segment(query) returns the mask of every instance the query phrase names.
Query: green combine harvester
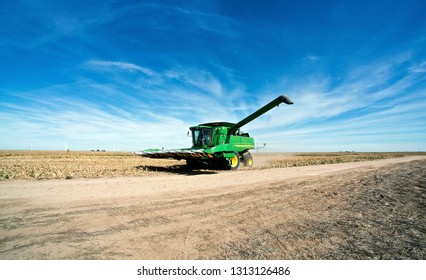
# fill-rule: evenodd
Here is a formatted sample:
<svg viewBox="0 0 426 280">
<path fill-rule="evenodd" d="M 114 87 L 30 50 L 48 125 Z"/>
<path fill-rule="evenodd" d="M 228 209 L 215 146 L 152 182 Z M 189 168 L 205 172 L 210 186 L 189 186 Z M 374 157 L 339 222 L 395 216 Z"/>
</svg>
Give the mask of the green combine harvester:
<svg viewBox="0 0 426 280">
<path fill-rule="evenodd" d="M 240 132 L 241 127 L 262 115 L 282 103 L 290 105 L 294 103 L 286 96 L 281 95 L 266 105 L 237 123 L 221 122 L 216 122 L 206 123 L 191 127 L 193 145 L 191 148 L 167 150 L 155 149 L 149 149 L 136 153 L 142 156 L 152 158 L 172 158 L 178 160 L 186 160 L 187 165 L 190 169 L 213 168 L 236 170 L 242 161 L 245 167 L 253 167 L 253 159 L 249 151 L 255 148 L 254 139 L 247 133 Z"/>
</svg>

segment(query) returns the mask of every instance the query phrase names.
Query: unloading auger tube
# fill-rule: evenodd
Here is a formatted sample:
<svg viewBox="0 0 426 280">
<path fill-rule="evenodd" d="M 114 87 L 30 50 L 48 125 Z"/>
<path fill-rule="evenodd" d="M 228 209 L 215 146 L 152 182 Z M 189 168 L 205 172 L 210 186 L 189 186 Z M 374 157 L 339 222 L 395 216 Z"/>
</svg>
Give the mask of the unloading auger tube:
<svg viewBox="0 0 426 280">
<path fill-rule="evenodd" d="M 290 98 L 284 95 L 281 95 L 272 101 L 256 111 L 231 127 L 230 127 L 228 131 L 228 135 L 232 135 L 234 133 L 240 128 L 246 124 L 257 118 L 282 103 L 285 103 L 289 105 L 295 104 L 290 100 Z"/>
</svg>

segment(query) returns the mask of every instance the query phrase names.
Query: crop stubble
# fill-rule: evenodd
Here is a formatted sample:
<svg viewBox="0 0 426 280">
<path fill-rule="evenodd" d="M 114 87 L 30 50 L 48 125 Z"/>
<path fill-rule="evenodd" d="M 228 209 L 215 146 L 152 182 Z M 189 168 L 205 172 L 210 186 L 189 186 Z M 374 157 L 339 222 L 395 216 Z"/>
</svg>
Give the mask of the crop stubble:
<svg viewBox="0 0 426 280">
<path fill-rule="evenodd" d="M 0 151 L 0 180 L 12 180 L 16 179 L 35 180 L 58 179 L 89 178 L 132 176 L 154 176 L 159 174 L 178 173 L 186 173 L 191 172 L 186 168 L 185 161 L 178 161 L 171 159 L 152 159 L 141 157 L 131 153 L 121 152 L 93 152 L 39 151 Z M 255 163 L 255 169 L 288 167 L 314 165 L 364 161 L 405 156 L 404 153 L 353 153 L 343 152 L 341 153 L 309 153 L 287 154 L 282 153 L 274 154 L 255 154 L 255 160 L 260 159 L 260 161 Z"/>
</svg>

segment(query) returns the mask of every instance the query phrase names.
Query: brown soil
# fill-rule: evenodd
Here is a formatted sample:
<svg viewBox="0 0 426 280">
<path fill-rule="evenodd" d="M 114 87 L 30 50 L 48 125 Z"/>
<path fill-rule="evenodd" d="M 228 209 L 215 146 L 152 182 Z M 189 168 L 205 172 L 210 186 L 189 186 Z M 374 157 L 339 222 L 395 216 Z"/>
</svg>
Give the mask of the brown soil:
<svg viewBox="0 0 426 280">
<path fill-rule="evenodd" d="M 0 259 L 426 259 L 426 156 L 413 156 L 373 161 L 287 168 L 277 168 L 220 172 L 204 171 L 188 173 L 169 173 L 156 176 L 37 181 L 10 181 L 0 183 Z"/>
</svg>

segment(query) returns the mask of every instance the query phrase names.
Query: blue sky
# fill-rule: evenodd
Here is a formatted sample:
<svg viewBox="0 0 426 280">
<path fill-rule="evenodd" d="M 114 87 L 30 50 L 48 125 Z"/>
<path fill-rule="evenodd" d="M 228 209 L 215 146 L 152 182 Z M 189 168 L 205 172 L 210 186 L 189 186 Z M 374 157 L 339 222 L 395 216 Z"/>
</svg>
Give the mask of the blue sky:
<svg viewBox="0 0 426 280">
<path fill-rule="evenodd" d="M 295 105 L 276 108 L 244 127 L 259 143 L 267 143 L 265 151 L 426 151 L 426 1 L 212 1 L 18 1 L 0 1 L 0 149 L 59 149 L 84 150 L 97 149 L 135 151 L 150 148 L 182 148 L 191 146 L 191 139 L 186 136 L 189 126 L 217 120 L 236 122 L 279 95 L 286 94 L 294 101 Z"/>
</svg>

